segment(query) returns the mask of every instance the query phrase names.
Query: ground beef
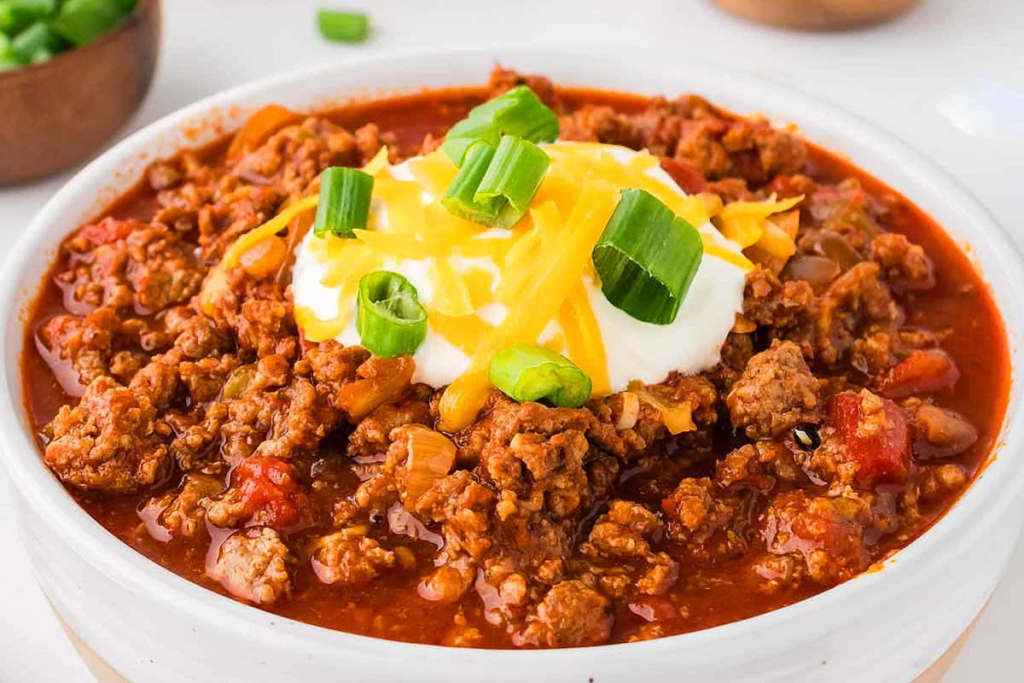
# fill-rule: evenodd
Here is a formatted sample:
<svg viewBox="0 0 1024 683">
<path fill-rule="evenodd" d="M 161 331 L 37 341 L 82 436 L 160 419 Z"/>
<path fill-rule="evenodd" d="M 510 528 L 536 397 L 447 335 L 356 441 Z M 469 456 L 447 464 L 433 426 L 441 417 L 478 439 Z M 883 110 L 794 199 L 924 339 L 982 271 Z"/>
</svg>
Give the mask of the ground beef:
<svg viewBox="0 0 1024 683">
<path fill-rule="evenodd" d="M 887 280 L 892 283 L 913 289 L 929 289 L 935 284 L 932 263 L 922 247 L 911 242 L 903 235 L 898 233 L 881 233 L 872 240 L 870 247 L 870 258 L 880 265 Z"/>
<path fill-rule="evenodd" d="M 537 608 L 528 618 L 524 629 L 512 638 L 518 646 L 566 647 L 595 644 L 607 639 L 611 630 L 612 620 L 609 600 L 579 581 L 564 581 L 551 588 Z"/>
<path fill-rule="evenodd" d="M 452 556 L 464 553 L 474 558 L 480 558 L 493 546 L 489 534 L 496 496 L 493 488 L 469 471 L 457 470 L 439 481 L 416 500 L 414 511 L 425 521 L 440 523 L 445 542 L 446 552 Z"/>
<path fill-rule="evenodd" d="M 99 377 L 90 384 L 78 405 L 74 407 L 62 406 L 51 426 L 53 437 L 45 448 L 44 461 L 64 482 L 79 489 L 110 492 L 126 492 L 161 481 L 170 471 L 169 443 L 171 435 L 171 428 L 158 418 L 156 408 L 147 396 L 120 385 L 109 377 Z"/>
<path fill-rule="evenodd" d="M 348 453 L 354 457 L 368 458 L 386 453 L 391 443 L 389 436 L 395 428 L 408 424 L 422 424 L 427 425 L 432 422 L 429 407 L 429 399 L 432 391 L 423 385 L 418 385 L 411 388 L 407 396 L 395 403 L 386 403 L 376 408 L 359 422 L 349 439 L 347 449 Z"/>
<path fill-rule="evenodd" d="M 202 523 L 205 517 L 205 510 L 201 502 L 206 499 L 219 493 L 223 487 L 221 482 L 215 477 L 203 474 L 187 474 L 177 492 L 157 497 L 150 500 L 145 509 L 147 515 L 151 516 L 154 521 L 164 529 L 168 537 L 193 537 L 206 530 Z"/>
<path fill-rule="evenodd" d="M 732 119 L 717 111 L 705 101 L 692 95 L 672 101 L 656 98 L 644 110 L 634 113 L 617 112 L 606 106 L 588 105 L 561 119 L 561 138 L 571 140 L 594 141 L 618 144 L 637 149 L 646 148 L 656 155 L 671 157 L 693 169 L 707 180 L 719 180 L 729 177 L 739 178 L 753 186 L 762 185 L 777 173 L 793 173 L 802 170 L 807 160 L 806 146 L 799 138 L 787 132 L 774 129 L 764 120 Z"/>
<path fill-rule="evenodd" d="M 663 531 L 663 523 L 654 513 L 637 503 L 620 500 L 615 500 L 609 503 L 608 511 L 596 520 L 587 541 L 580 546 L 580 552 L 589 559 L 587 569 L 590 582 L 597 582 L 609 592 L 615 592 L 624 569 L 631 577 L 631 582 L 641 594 L 660 595 L 666 592 L 678 578 L 679 566 L 666 552 L 654 552 L 649 539 L 660 538 Z M 608 576 L 610 567 L 614 576 Z"/>
<path fill-rule="evenodd" d="M 248 530 L 237 532 L 224 541 L 219 550 L 215 563 L 208 570 L 209 577 L 220 583 L 223 588 L 233 595 L 260 605 L 271 604 L 291 593 L 291 572 L 296 560 L 275 530 L 267 528 L 255 527 Z"/>
<path fill-rule="evenodd" d="M 51 365 L 70 365 L 70 371 L 58 376 L 65 391 L 72 395 L 81 395 L 84 390 L 94 379 L 111 373 L 115 342 L 123 339 L 123 323 L 114 310 L 109 308 L 100 308 L 81 318 L 69 315 L 59 315 L 52 318 L 39 329 L 38 338 L 41 345 L 52 357 Z"/>
<path fill-rule="evenodd" d="M 98 224 L 84 226 L 68 243 L 68 249 L 75 254 L 74 267 L 58 275 L 58 280 L 70 288 L 72 297 L 81 304 L 90 307 L 108 306 L 115 309 L 133 307 L 137 311 L 155 312 L 174 304 L 186 301 L 197 292 L 204 275 L 204 268 L 194 257 L 191 246 L 178 233 L 159 223 L 147 225 L 137 221 L 118 221 L 108 218 Z"/>
<path fill-rule="evenodd" d="M 901 313 L 893 299 L 887 285 L 879 279 L 879 267 L 876 263 L 864 262 L 858 264 L 835 280 L 817 302 L 815 309 L 814 333 L 815 355 L 818 360 L 830 366 L 838 363 L 867 323 L 891 323 L 900 319 Z"/>
<path fill-rule="evenodd" d="M 753 439 L 777 436 L 804 422 L 816 423 L 820 418 L 820 393 L 819 382 L 813 375 L 804 360 L 799 348 L 795 344 L 776 340 L 769 349 L 754 356 L 740 378 L 733 386 L 726 399 L 734 428 L 744 430 L 747 436 Z"/>
<path fill-rule="evenodd" d="M 799 580 L 804 574 L 815 582 L 834 584 L 860 573 L 865 568 L 867 557 L 863 542 L 864 528 L 870 524 L 872 515 L 867 503 L 858 497 L 812 497 L 799 490 L 780 494 L 772 500 L 762 517 L 761 532 L 768 551 L 779 558 L 754 567 L 759 577 L 772 584 L 785 584 Z"/>
<path fill-rule="evenodd" d="M 366 583 L 379 576 L 381 572 L 394 567 L 396 563 L 395 553 L 382 547 L 376 540 L 367 537 L 358 529 L 346 529 L 322 537 L 316 544 L 316 548 L 311 560 L 317 577 L 326 584 L 352 585 Z"/>
<path fill-rule="evenodd" d="M 684 478 L 667 498 L 663 500 L 662 506 L 669 522 L 668 534 L 682 543 L 702 544 L 727 526 L 735 514 L 735 507 L 732 501 L 726 499 L 716 491 L 710 479 L 706 478 Z"/>
<path fill-rule="evenodd" d="M 743 314 L 750 320 L 760 325 L 776 328 L 786 328 L 795 325 L 808 315 L 814 298 L 812 288 L 804 281 L 794 281 L 780 282 L 777 277 L 768 270 L 757 269 L 748 274 L 745 287 L 743 306 Z"/>
</svg>

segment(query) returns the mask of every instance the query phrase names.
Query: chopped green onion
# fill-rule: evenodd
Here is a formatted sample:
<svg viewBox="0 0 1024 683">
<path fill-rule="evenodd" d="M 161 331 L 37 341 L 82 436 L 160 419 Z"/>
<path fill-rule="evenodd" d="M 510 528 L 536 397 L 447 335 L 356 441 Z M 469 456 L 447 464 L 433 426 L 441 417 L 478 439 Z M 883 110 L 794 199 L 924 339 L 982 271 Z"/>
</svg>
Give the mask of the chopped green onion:
<svg viewBox="0 0 1024 683">
<path fill-rule="evenodd" d="M 502 137 L 496 150 L 484 142 L 477 142 L 470 149 L 466 160 L 442 201 L 447 210 L 454 215 L 491 227 L 509 228 L 519 222 L 540 186 L 550 161 L 546 153 L 533 143 L 511 135 Z"/>
<path fill-rule="evenodd" d="M 502 135 L 513 135 L 534 143 L 555 141 L 559 133 L 558 116 L 541 101 L 528 86 L 519 86 L 472 109 L 466 118 L 456 124 L 450 129 L 442 146 L 444 150 L 457 166 L 462 166 L 469 148 L 475 143 L 482 141 L 496 148 Z"/>
<path fill-rule="evenodd" d="M 644 190 L 629 189 L 622 191 L 618 205 L 593 250 L 592 258 L 601 281 L 602 291 L 609 302 L 638 320 L 656 324 L 669 324 L 675 320 L 679 307 L 697 272 L 703 256 L 703 242 L 697 229 L 677 216 L 659 200 Z"/>
<path fill-rule="evenodd" d="M 590 378 L 577 366 L 563 356 L 547 348 L 526 344 L 517 344 L 495 355 L 489 366 L 489 380 L 497 388 L 515 400 L 520 402 L 544 400 L 556 407 L 580 407 L 589 399 L 592 386 Z"/>
<path fill-rule="evenodd" d="M 419 302 L 416 288 L 402 275 L 388 271 L 378 271 L 362 276 L 358 286 L 356 324 L 362 345 L 378 357 L 387 358 L 400 355 L 412 355 L 424 340 L 427 332 L 427 317 L 425 309 Z"/>
<path fill-rule="evenodd" d="M 16 35 L 10 43 L 10 50 L 13 55 L 24 63 L 28 63 L 34 61 L 36 55 L 42 51 L 49 52 L 59 46 L 59 39 L 55 36 L 46 22 L 40 21 L 33 24 Z"/>
<path fill-rule="evenodd" d="M 34 22 L 48 17 L 57 9 L 57 0 L 0 0 L 0 31 L 9 35 L 16 34 Z"/>
<path fill-rule="evenodd" d="M 369 32 L 369 19 L 367 13 L 325 10 L 321 9 L 317 14 L 318 27 L 321 34 L 326 39 L 337 42 L 356 43 L 365 41 Z"/>
<path fill-rule="evenodd" d="M 331 167 L 322 171 L 319 201 L 313 227 L 315 237 L 322 237 L 328 233 L 347 238 L 355 236 L 353 230 L 366 228 L 369 216 L 374 177 L 358 169 L 345 167 Z"/>
<path fill-rule="evenodd" d="M 501 140 L 474 197 L 474 202 L 504 202 L 502 211 L 513 213 L 515 218 L 509 225 L 513 225 L 522 217 L 540 186 L 550 162 L 548 155 L 536 145 L 529 141 L 513 135 L 504 135 Z"/>
<path fill-rule="evenodd" d="M 482 224 L 490 224 L 496 220 L 498 212 L 494 201 L 481 203 L 475 201 L 477 191 L 495 155 L 495 148 L 484 142 L 478 142 L 471 147 L 464 163 L 441 201 L 449 213 Z"/>
<path fill-rule="evenodd" d="M 52 23 L 53 29 L 60 35 L 72 43 L 79 46 L 90 42 L 116 25 L 126 12 L 120 0 L 65 0 Z"/>
</svg>

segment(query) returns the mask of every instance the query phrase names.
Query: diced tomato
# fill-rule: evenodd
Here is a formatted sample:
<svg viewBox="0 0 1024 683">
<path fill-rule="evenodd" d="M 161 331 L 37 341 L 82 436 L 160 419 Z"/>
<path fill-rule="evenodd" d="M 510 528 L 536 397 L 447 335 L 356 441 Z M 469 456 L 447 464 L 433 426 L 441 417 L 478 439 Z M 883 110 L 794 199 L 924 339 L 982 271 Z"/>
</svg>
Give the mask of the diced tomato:
<svg viewBox="0 0 1024 683">
<path fill-rule="evenodd" d="M 249 517 L 278 530 L 293 527 L 301 521 L 306 505 L 305 497 L 293 466 L 280 458 L 268 456 L 250 456 L 240 463 L 232 473 L 232 485 L 241 491 L 242 503 L 246 512 Z"/>
<path fill-rule="evenodd" d="M 668 173 L 684 192 L 691 194 L 697 194 L 707 191 L 708 184 L 705 178 L 692 166 L 687 163 L 668 157 L 661 157 L 661 167 Z"/>
<path fill-rule="evenodd" d="M 859 466 L 853 481 L 858 488 L 872 489 L 881 484 L 902 484 L 906 483 L 911 454 L 911 431 L 901 408 L 891 400 L 877 396 L 866 390 L 861 392 L 846 391 L 835 395 L 828 403 L 826 424 L 831 428 L 844 447 L 837 450 L 837 459 L 841 462 L 854 462 Z"/>
<path fill-rule="evenodd" d="M 889 398 L 900 398 L 921 393 L 933 392 L 952 385 L 959 379 L 960 373 L 953 359 L 942 349 L 920 349 L 913 351 L 905 358 L 891 368 L 877 380 L 877 389 L 880 394 Z"/>
</svg>

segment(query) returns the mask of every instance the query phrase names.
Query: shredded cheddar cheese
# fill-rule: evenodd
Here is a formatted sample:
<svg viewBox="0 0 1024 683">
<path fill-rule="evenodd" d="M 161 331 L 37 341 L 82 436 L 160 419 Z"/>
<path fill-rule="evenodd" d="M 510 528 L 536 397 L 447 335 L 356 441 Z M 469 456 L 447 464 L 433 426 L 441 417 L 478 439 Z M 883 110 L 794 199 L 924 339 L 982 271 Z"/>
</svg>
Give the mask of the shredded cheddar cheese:
<svg viewBox="0 0 1024 683">
<path fill-rule="evenodd" d="M 714 217 L 714 221 L 723 235 L 744 249 L 758 243 L 764 235 L 769 216 L 787 211 L 803 200 L 803 195 L 778 202 L 774 197 L 768 200 L 759 202 L 740 201 L 726 205 Z"/>
<path fill-rule="evenodd" d="M 545 345 L 567 356 L 591 378 L 594 396 L 612 391 L 605 345 L 589 296 L 597 280 L 590 254 L 616 206 L 621 189 L 645 189 L 701 232 L 705 254 L 748 272 L 754 268 L 752 261 L 722 238 L 778 256 L 795 247 L 792 214 L 779 215 L 801 200 L 742 202 L 725 205 L 715 194 L 687 196 L 652 172 L 659 167 L 659 159 L 645 152 L 618 157 L 612 146 L 595 143 L 555 143 L 544 147 L 552 162 L 526 216 L 512 230 L 492 230 L 450 214 L 439 201 L 459 171 L 442 150 L 410 161 L 406 167 L 413 180 L 392 171 L 385 147 L 362 169 L 374 176 L 371 218 L 366 230 L 356 230 L 352 240 L 330 235 L 304 243 L 315 261 L 326 266 L 319 279 L 322 286 L 338 291 L 337 313 L 329 320 L 320 320 L 313 310 L 296 304 L 295 317 L 306 338 L 314 342 L 337 337 L 351 324 L 359 278 L 374 270 L 398 268 L 403 261 L 421 261 L 429 285 L 420 294 L 428 315 L 428 329 L 469 357 L 469 369 L 449 385 L 439 402 L 440 426 L 449 432 L 463 428 L 475 419 L 489 392 L 488 365 L 496 353 L 516 343 L 536 343 L 543 333 Z M 224 267 L 236 267 L 241 254 L 292 224 L 307 223 L 319 197 L 300 198 L 270 220 L 239 238 L 225 254 Z M 672 433 L 692 428 L 688 405 L 670 406 L 639 388 L 639 398 L 663 411 Z M 480 309 L 498 303 L 506 312 L 497 325 L 482 318 Z M 720 231 L 707 227 L 713 220 Z"/>
</svg>

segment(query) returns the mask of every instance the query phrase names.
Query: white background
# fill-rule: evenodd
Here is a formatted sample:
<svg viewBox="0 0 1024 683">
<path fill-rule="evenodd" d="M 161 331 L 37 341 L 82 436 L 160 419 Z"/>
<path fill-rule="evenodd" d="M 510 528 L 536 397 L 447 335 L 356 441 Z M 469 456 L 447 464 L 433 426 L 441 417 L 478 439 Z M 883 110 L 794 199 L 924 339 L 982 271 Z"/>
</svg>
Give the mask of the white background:
<svg viewBox="0 0 1024 683">
<path fill-rule="evenodd" d="M 982 86 L 992 81 L 1024 91 L 1024 3 L 1014 0 L 926 0 L 918 10 L 892 23 L 867 30 L 836 34 L 794 33 L 753 26 L 718 11 L 703 0 L 594 0 L 578 3 L 526 0 L 505 3 L 356 0 L 164 0 L 165 31 L 161 60 L 152 91 L 128 130 L 136 129 L 199 98 L 240 83 L 290 69 L 403 47 L 479 46 L 506 43 L 606 45 L 609 61 L 620 50 L 642 50 L 649 46 L 671 47 L 683 60 L 686 54 L 758 73 L 846 107 L 905 139 L 957 175 L 1000 219 L 1023 246 L 1021 197 L 1024 192 L 1024 118 L 977 126 L 943 113 L 973 102 Z M 91 682 L 41 595 L 13 529 L 5 476 L 0 475 L 0 683 Z M 1020 634 L 1024 619 L 1024 551 L 1019 546 L 1014 561 L 964 652 L 945 681 L 949 683 L 1020 681 Z M 319 39 L 314 26 L 314 9 L 320 4 L 368 8 L 375 26 L 371 42 L 357 47 L 330 45 Z M 0 243 L 13 242 L 35 212 L 72 172 L 45 182 L 0 190 Z"/>
</svg>

